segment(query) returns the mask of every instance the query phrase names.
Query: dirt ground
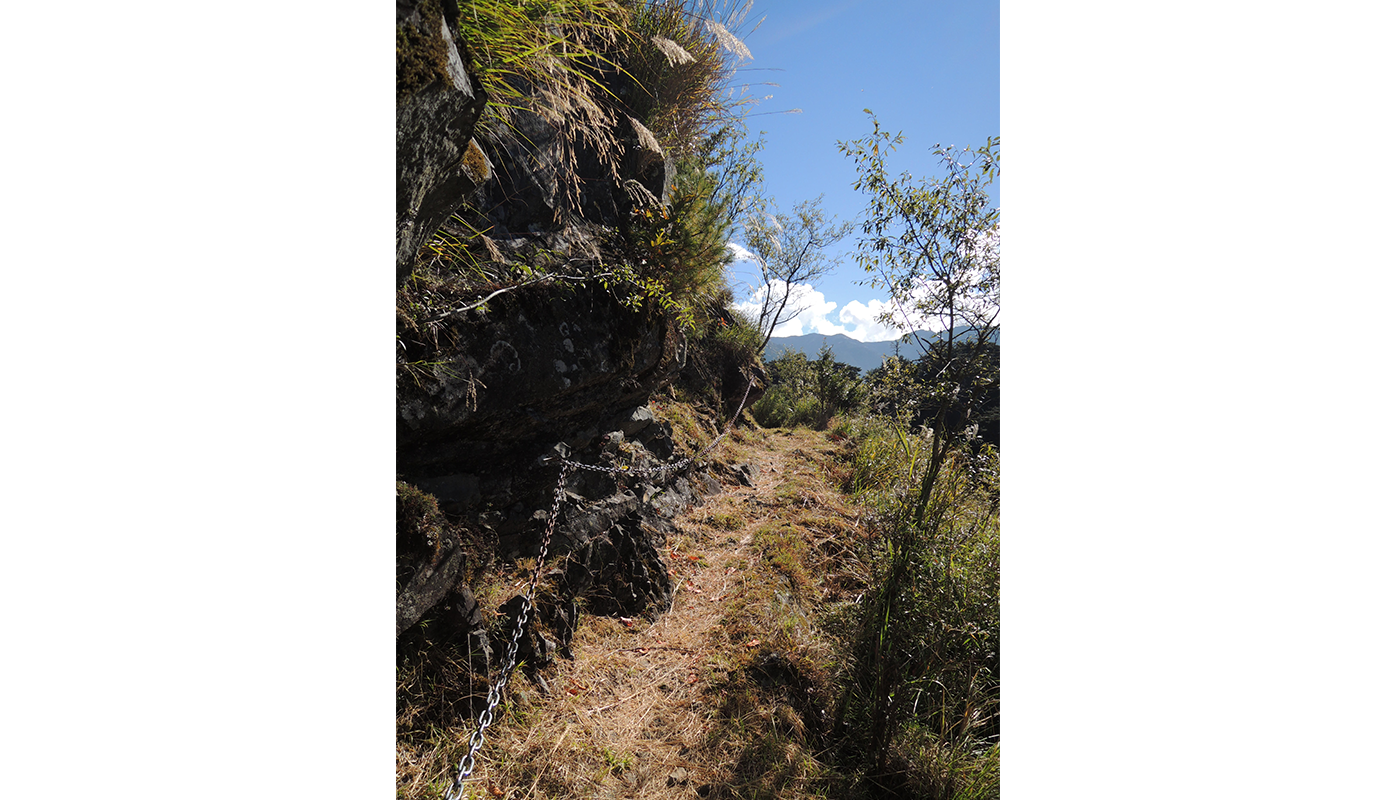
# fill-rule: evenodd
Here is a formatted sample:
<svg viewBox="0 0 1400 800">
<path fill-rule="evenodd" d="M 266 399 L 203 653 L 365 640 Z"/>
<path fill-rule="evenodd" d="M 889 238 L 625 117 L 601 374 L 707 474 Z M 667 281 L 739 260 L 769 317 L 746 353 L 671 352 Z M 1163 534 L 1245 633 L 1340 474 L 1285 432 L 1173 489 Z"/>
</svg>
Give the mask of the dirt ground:
<svg viewBox="0 0 1400 800">
<path fill-rule="evenodd" d="M 859 516 L 833 487 L 835 444 L 824 434 L 801 429 L 793 431 L 738 430 L 716 455 L 726 464 L 749 464 L 754 487 L 726 481 L 721 492 L 679 516 L 663 557 L 669 563 L 675 588 L 672 607 L 653 623 L 640 618 L 584 617 L 572 643 L 575 660 L 561 659 L 543 675 L 548 691 L 518 676 L 511 681 L 510 701 L 489 732 L 465 791 L 465 797 L 554 798 L 564 797 L 685 798 L 731 795 L 722 789 L 734 780 L 747 728 L 786 724 L 788 732 L 803 725 L 791 707 L 755 696 L 738 707 L 726 694 L 734 691 L 735 675 L 764 651 L 773 649 L 780 630 L 785 649 L 810 645 L 814 633 L 803 612 L 829 590 L 820 579 L 805 588 L 812 597 L 792 599 L 805 590 L 801 576 L 783 578 L 771 533 L 776 523 L 803 534 L 799 562 L 851 538 Z M 446 746 L 432 752 L 400 755 L 400 797 L 432 797 L 452 770 L 421 761 L 450 757 Z M 453 731 L 446 741 L 464 742 L 470 730 Z M 405 767 L 420 774 L 405 784 Z M 799 774 L 792 796 L 801 796 Z"/>
</svg>

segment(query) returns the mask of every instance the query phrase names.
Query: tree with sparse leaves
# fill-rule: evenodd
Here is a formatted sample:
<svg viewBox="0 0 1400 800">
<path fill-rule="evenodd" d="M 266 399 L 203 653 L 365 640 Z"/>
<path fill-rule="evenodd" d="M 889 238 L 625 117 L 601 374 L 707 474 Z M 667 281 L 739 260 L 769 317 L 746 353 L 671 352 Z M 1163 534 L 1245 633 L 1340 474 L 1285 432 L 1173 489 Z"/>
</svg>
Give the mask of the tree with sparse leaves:
<svg viewBox="0 0 1400 800">
<path fill-rule="evenodd" d="M 961 571 L 952 568 L 960 547 L 996 525 L 994 503 L 981 520 L 964 519 L 967 498 L 978 489 L 976 474 L 982 463 L 995 463 L 995 450 L 978 444 L 973 416 L 998 379 L 995 367 L 999 306 L 999 211 L 990 201 L 989 188 L 999 176 L 999 138 L 976 150 L 934 146 L 942 173 L 929 179 L 889 173 L 888 158 L 905 139 L 882 130 L 871 113 L 874 130 L 869 137 L 837 144 L 857 167 L 855 187 L 869 198 L 856 260 L 871 276 L 870 285 L 890 292 L 894 309 L 881 320 L 918 330 L 934 319 L 947 329 L 929 341 L 915 340 L 925 353 L 915 366 L 913 409 L 903 404 L 905 362 L 887 375 L 897 412 L 913 412 L 930 427 L 932 442 L 910 462 L 922 480 L 905 495 L 881 531 L 885 541 L 874 570 L 874 581 L 851 645 L 854 664 L 838 718 L 849 714 L 873 774 L 885 775 L 901 732 L 919 725 L 947 751 L 985 749 L 999 740 L 999 647 L 995 593 L 975 602 L 980 586 L 996 586 L 999 567 L 995 548 L 963 558 Z M 989 575 L 981 584 L 967 576 Z"/>
<path fill-rule="evenodd" d="M 890 292 L 893 308 L 880 316 L 880 321 L 918 330 L 931 318 L 946 327 L 932 342 L 915 337 L 926 358 L 941 365 L 928 401 L 941 433 L 957 434 L 995 370 L 985 361 L 995 353 L 992 344 L 999 338 L 1000 271 L 999 266 L 999 209 L 992 205 L 988 189 L 999 176 L 999 136 L 977 150 L 935 145 L 932 151 L 942 165 L 942 176 L 916 179 L 907 172 L 891 176 L 887 160 L 905 138 L 882 129 L 869 109 L 875 131 L 867 138 L 837 144 L 843 153 L 854 160 L 858 175 L 854 187 L 868 196 L 869 202 L 856 260 L 871 277 L 868 285 Z"/>
<path fill-rule="evenodd" d="M 799 284 L 813 284 L 837 265 L 824 250 L 852 233 L 854 223 L 840 223 L 822 209 L 820 196 L 814 200 L 803 201 L 793 207 L 791 214 L 758 212 L 751 215 L 745 226 L 745 245 L 755 258 L 761 280 L 761 301 L 757 315 L 764 348 L 778 326 L 795 318 L 803 309 L 793 302 Z"/>
</svg>

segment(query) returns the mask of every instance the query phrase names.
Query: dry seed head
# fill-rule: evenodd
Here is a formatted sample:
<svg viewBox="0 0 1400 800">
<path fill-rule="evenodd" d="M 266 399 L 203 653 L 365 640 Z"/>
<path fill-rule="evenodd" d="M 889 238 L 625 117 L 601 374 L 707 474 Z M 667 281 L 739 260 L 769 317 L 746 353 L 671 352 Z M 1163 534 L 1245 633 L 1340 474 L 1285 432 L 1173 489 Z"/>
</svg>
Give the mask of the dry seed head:
<svg viewBox="0 0 1400 800">
<path fill-rule="evenodd" d="M 649 149 L 660 153 L 662 149 L 652 133 L 639 121 L 629 116 L 628 118 L 636 134 L 643 149 Z"/>
<path fill-rule="evenodd" d="M 726 50 L 744 60 L 752 60 L 752 55 L 746 45 L 721 24 L 713 20 L 707 20 L 705 24 L 707 29 Z"/>
<path fill-rule="evenodd" d="M 652 36 L 651 41 L 666 57 L 670 65 L 675 66 L 694 62 L 695 58 L 681 46 L 672 40 L 659 36 Z"/>
</svg>

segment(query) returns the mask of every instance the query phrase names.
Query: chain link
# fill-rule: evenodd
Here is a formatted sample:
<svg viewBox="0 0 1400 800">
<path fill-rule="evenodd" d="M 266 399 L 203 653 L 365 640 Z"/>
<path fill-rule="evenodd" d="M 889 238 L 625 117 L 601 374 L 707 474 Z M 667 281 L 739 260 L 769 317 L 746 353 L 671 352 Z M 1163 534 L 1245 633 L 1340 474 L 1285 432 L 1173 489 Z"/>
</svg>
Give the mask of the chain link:
<svg viewBox="0 0 1400 800">
<path fill-rule="evenodd" d="M 743 411 L 748 396 L 754 382 L 750 378 L 737 410 L 722 432 L 712 442 L 699 452 L 676 462 L 648 468 L 618 467 L 607 467 L 585 464 L 564 458 L 560 460 L 565 464 L 578 469 L 609 474 L 629 474 L 650 475 L 679 470 L 701 459 L 719 444 L 729 433 Z"/>
<path fill-rule="evenodd" d="M 534 568 L 515 627 L 505 653 L 501 674 L 497 682 L 488 693 L 487 706 L 479 716 L 476 729 L 470 738 L 468 752 L 459 760 L 457 773 L 452 785 L 444 796 L 445 800 L 459 800 L 465 780 L 474 769 L 476 754 L 484 744 L 486 730 L 494 720 L 494 711 L 502 699 L 502 694 L 516 665 L 516 658 L 520 639 L 525 629 L 545 563 L 548 549 L 565 491 L 564 487 L 566 479 L 573 467 L 566 463 L 561 471 L 548 521 Z"/>
<path fill-rule="evenodd" d="M 705 456 L 728 434 L 742 413 L 753 383 L 750 378 L 736 413 L 716 439 L 698 453 L 679 461 L 652 468 L 607 467 L 583 464 L 563 458 L 559 459 L 563 464 L 546 528 L 520 613 L 506 650 L 500 677 L 488 692 L 486 708 L 479 715 L 476 728 L 469 739 L 469 749 L 458 762 L 456 775 L 452 784 L 444 795 L 444 800 L 461 800 L 465 779 L 473 772 L 477 753 L 485 743 L 485 731 L 494 722 L 494 711 L 501 701 L 505 688 L 514 669 L 520 639 L 525 629 L 545 563 L 548 549 L 565 492 L 565 482 L 570 472 L 575 469 L 622 475 L 633 474 L 651 475 L 682 469 Z"/>
</svg>

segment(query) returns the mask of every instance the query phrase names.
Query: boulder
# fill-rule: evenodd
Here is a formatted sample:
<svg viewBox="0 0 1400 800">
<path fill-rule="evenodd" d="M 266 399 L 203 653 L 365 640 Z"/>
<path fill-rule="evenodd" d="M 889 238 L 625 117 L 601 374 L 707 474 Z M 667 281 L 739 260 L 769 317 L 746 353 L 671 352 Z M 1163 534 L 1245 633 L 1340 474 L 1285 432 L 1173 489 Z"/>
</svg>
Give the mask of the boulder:
<svg viewBox="0 0 1400 800">
<path fill-rule="evenodd" d="M 449 592 L 439 608 L 438 628 L 447 641 L 466 645 L 467 650 L 483 655 L 485 663 L 490 663 L 493 655 L 487 628 L 478 603 L 470 589 L 464 583 L 460 583 Z"/>
<path fill-rule="evenodd" d="M 646 405 L 636 407 L 616 422 L 616 426 L 627 437 L 634 436 L 656 421 L 654 414 Z"/>
<path fill-rule="evenodd" d="M 440 603 L 460 584 L 464 563 L 464 555 L 460 539 L 456 532 L 446 521 L 433 498 L 406 484 L 398 483 L 398 516 L 396 536 L 397 617 L 396 637 L 420 620 L 427 611 Z"/>
<path fill-rule="evenodd" d="M 652 536 L 648 534 L 642 516 L 634 513 L 618 521 L 607 532 L 571 554 L 563 569 L 563 583 L 556 589 L 561 597 L 582 599 L 590 613 L 598 614 L 654 617 L 669 607 L 674 590 L 670 577 Z"/>
</svg>

